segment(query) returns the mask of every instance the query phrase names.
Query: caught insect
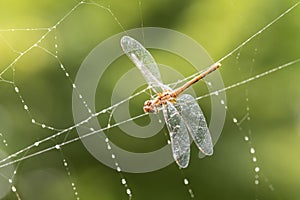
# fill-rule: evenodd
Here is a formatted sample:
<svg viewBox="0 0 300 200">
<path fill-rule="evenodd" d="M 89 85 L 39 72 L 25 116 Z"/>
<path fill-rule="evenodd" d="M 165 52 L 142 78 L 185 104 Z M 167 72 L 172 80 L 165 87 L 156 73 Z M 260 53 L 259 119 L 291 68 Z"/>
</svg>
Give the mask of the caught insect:
<svg viewBox="0 0 300 200">
<path fill-rule="evenodd" d="M 213 155 L 213 146 L 211 136 L 204 116 L 196 100 L 190 94 L 182 94 L 182 92 L 195 83 L 220 67 L 221 63 L 216 63 L 196 77 L 189 81 L 181 87 L 174 90 L 162 83 L 160 73 L 157 65 L 151 54 L 136 40 L 128 36 L 123 36 L 121 39 L 121 46 L 124 52 L 136 66 L 140 71 L 149 85 L 150 85 L 152 89 L 157 95 L 154 99 L 148 100 L 144 103 L 143 111 L 150 113 L 156 113 L 162 110 L 163 114 L 170 137 L 173 156 L 177 164 L 182 168 L 186 168 L 188 165 L 190 157 L 190 141 L 188 133 L 189 133 L 199 150 L 206 155 Z"/>
</svg>

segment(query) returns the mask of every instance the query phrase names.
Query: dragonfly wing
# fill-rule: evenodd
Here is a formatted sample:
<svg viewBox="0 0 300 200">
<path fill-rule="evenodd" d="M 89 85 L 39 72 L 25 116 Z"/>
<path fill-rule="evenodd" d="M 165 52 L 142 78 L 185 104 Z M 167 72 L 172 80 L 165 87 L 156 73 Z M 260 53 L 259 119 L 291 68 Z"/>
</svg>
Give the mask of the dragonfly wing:
<svg viewBox="0 0 300 200">
<path fill-rule="evenodd" d="M 188 165 L 190 157 L 190 142 L 187 128 L 182 117 L 181 118 L 180 114 L 173 104 L 169 102 L 166 103 L 168 104 L 164 107 L 163 112 L 167 127 L 169 131 L 170 136 L 173 155 L 174 158 L 178 165 L 182 168 L 186 168 Z"/>
<path fill-rule="evenodd" d="M 195 143 L 200 150 L 200 151 L 206 155 L 212 155 L 213 153 L 213 146 L 211 137 L 209 129 L 208 129 L 206 121 L 201 109 L 196 101 L 192 96 L 187 94 L 183 94 L 177 98 L 177 102 L 178 110 L 180 110 L 180 113 L 185 122 L 185 124 Z"/>
<path fill-rule="evenodd" d="M 128 36 L 123 36 L 120 41 L 123 51 L 138 68 L 140 70 L 148 84 L 153 87 L 153 89 L 156 93 L 158 92 L 162 92 L 163 90 L 167 90 L 170 89 L 166 86 L 162 84 L 160 73 L 157 65 L 154 59 L 150 53 L 150 52 L 145 49 L 139 42 L 132 38 Z"/>
</svg>

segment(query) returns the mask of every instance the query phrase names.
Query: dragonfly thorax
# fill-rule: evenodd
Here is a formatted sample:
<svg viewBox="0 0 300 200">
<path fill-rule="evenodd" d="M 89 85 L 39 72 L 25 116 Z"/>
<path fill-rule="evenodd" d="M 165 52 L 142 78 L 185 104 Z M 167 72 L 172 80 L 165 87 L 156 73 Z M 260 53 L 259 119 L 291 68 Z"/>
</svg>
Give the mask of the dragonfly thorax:
<svg viewBox="0 0 300 200">
<path fill-rule="evenodd" d="M 145 101 L 143 109 L 144 109 L 144 112 L 149 113 L 158 113 L 160 108 L 164 105 L 166 105 L 168 101 L 169 102 L 174 103 L 176 102 L 176 98 L 174 97 L 173 93 L 168 91 L 164 91 L 163 93 L 158 93 L 156 97 L 154 99 Z"/>
</svg>

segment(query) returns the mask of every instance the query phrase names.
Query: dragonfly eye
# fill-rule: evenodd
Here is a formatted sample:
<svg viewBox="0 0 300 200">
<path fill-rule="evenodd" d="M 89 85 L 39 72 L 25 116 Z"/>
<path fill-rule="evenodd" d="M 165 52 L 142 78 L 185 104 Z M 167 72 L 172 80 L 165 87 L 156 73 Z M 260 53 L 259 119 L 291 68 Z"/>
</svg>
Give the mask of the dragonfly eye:
<svg viewBox="0 0 300 200">
<path fill-rule="evenodd" d="M 156 108 L 154 106 L 152 101 L 150 100 L 146 100 L 148 101 L 145 101 L 143 109 L 144 109 L 144 112 L 149 113 L 155 113 L 156 112 Z"/>
</svg>

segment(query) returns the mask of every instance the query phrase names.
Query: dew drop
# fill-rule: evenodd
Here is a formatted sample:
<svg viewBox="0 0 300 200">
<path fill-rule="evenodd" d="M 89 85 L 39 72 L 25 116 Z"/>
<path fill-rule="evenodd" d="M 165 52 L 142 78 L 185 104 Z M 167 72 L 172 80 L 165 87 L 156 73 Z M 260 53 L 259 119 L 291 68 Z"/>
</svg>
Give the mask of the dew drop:
<svg viewBox="0 0 300 200">
<path fill-rule="evenodd" d="M 111 150 L 111 147 L 109 143 L 107 143 L 107 149 L 110 150 Z"/>
<path fill-rule="evenodd" d="M 40 143 L 39 142 L 35 142 L 34 145 L 35 146 L 39 146 Z"/>
<path fill-rule="evenodd" d="M 69 77 L 69 73 L 65 72 L 67 73 L 65 73 L 66 77 Z"/>
<path fill-rule="evenodd" d="M 8 179 L 9 183 L 12 183 L 12 179 Z"/>
<path fill-rule="evenodd" d="M 220 102 L 223 106 L 225 104 L 224 100 L 221 100 Z"/>
<path fill-rule="evenodd" d="M 60 145 L 55 145 L 56 150 L 57 149 L 60 149 Z"/>
<path fill-rule="evenodd" d="M 247 136 L 245 136 L 244 139 L 245 141 L 249 141 L 249 137 Z"/>
<path fill-rule="evenodd" d="M 253 162 L 256 162 L 258 160 L 256 159 L 258 158 L 254 157 L 252 158 Z"/>
<path fill-rule="evenodd" d="M 168 142 L 166 143 L 171 144 L 171 141 L 169 140 L 166 141 Z"/>
<path fill-rule="evenodd" d="M 260 168 L 259 167 L 255 167 L 255 172 L 259 172 L 260 170 Z"/>
<path fill-rule="evenodd" d="M 193 192 L 192 189 L 187 190 L 189 191 L 191 198 L 194 198 L 195 197 Z"/>
<path fill-rule="evenodd" d="M 113 154 L 110 156 L 114 159 L 115 159 L 115 155 Z"/>
<path fill-rule="evenodd" d="M 18 93 L 19 93 L 19 91 L 18 87 L 15 87 L 15 92 Z"/>
<path fill-rule="evenodd" d="M 237 119 L 235 118 L 233 118 L 233 122 L 236 123 L 237 123 Z"/>
<path fill-rule="evenodd" d="M 121 182 L 124 186 L 126 184 L 126 180 L 123 178 L 122 177 Z"/>
<path fill-rule="evenodd" d="M 257 186 L 259 184 L 259 180 L 255 180 L 254 184 L 255 183 Z"/>
<path fill-rule="evenodd" d="M 187 185 L 188 185 L 189 182 L 188 179 L 185 178 L 184 180 L 184 184 Z"/>
<path fill-rule="evenodd" d="M 105 138 L 105 141 L 106 143 L 110 141 L 109 140 L 108 138 Z"/>
<path fill-rule="evenodd" d="M 207 83 L 210 87 L 212 84 L 211 82 L 207 82 Z"/>
<path fill-rule="evenodd" d="M 24 105 L 24 109 L 27 110 L 28 110 L 28 106 L 26 105 Z"/>
<path fill-rule="evenodd" d="M 162 123 L 162 120 L 160 119 L 157 121 L 160 123 Z"/>
<path fill-rule="evenodd" d="M 44 128 L 47 126 L 44 124 L 41 125 L 43 129 Z"/>
<path fill-rule="evenodd" d="M 252 146 L 250 149 L 250 153 L 253 154 L 255 153 L 255 150 Z"/>
<path fill-rule="evenodd" d="M 115 169 L 119 172 L 121 172 L 121 168 L 119 166 Z"/>
<path fill-rule="evenodd" d="M 34 125 L 36 123 L 35 119 L 32 119 L 31 121 Z"/>
<path fill-rule="evenodd" d="M 14 186 L 11 187 L 12 191 L 12 192 L 16 192 L 16 187 Z"/>
<path fill-rule="evenodd" d="M 75 90 L 76 86 L 73 82 L 72 86 Z"/>
<path fill-rule="evenodd" d="M 128 188 L 127 187 L 126 192 L 129 196 L 131 194 L 131 190 Z"/>
<path fill-rule="evenodd" d="M 90 131 L 95 131 L 94 128 L 90 128 Z"/>
</svg>

